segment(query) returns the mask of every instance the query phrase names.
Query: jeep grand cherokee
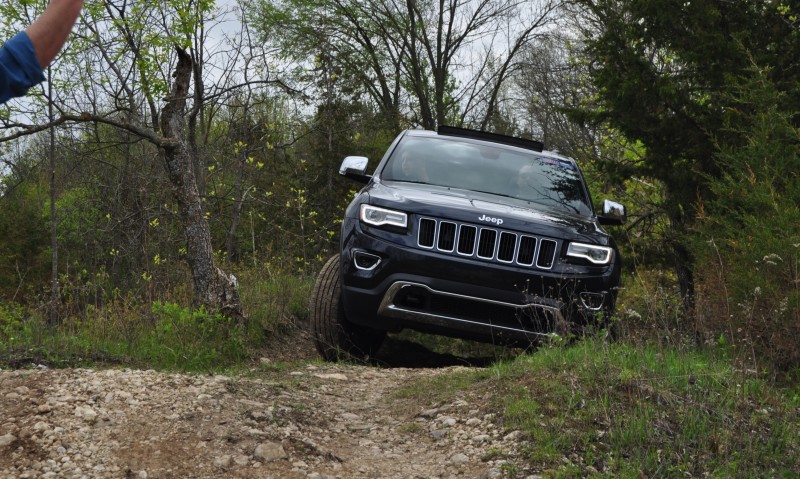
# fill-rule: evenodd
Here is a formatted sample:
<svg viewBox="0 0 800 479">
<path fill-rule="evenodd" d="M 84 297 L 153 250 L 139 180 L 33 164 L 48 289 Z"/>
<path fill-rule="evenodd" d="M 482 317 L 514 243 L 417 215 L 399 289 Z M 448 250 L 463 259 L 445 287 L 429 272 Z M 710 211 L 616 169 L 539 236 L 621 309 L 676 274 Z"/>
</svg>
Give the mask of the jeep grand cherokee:
<svg viewBox="0 0 800 479">
<path fill-rule="evenodd" d="M 398 331 L 404 328 L 481 341 L 528 345 L 550 335 L 581 331 L 607 319 L 613 310 L 620 276 L 620 258 L 613 238 L 601 228 L 600 224 L 619 224 L 624 220 L 625 208 L 606 199 L 602 215 L 595 213 L 580 169 L 574 160 L 545 150 L 540 142 L 451 127 L 441 127 L 438 131 L 406 130 L 394 140 L 372 176 L 366 175 L 367 157 L 346 157 L 339 174 L 367 183 L 347 208 L 342 225 L 340 251 L 325 264 L 317 278 L 310 304 L 311 327 L 319 353 L 326 359 L 371 356 L 380 345 L 387 331 Z"/>
</svg>

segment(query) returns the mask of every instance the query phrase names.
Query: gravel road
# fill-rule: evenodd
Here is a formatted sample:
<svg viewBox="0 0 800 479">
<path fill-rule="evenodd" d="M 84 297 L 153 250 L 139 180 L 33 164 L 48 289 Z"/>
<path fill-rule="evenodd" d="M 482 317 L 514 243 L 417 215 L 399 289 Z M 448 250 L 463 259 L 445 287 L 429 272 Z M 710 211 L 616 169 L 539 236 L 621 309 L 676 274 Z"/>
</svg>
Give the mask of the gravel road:
<svg viewBox="0 0 800 479">
<path fill-rule="evenodd" d="M 218 477 L 291 479 L 356 478 L 535 478 L 518 461 L 520 432 L 504 430 L 481 397 L 459 397 L 442 404 L 419 404 L 395 394 L 398 389 L 425 377 L 449 373 L 460 366 L 433 368 L 374 367 L 311 362 L 292 368 L 256 368 L 258 372 L 237 377 L 170 374 L 142 370 L 38 369 L 0 371 L 0 478 L 214 478 Z"/>
</svg>

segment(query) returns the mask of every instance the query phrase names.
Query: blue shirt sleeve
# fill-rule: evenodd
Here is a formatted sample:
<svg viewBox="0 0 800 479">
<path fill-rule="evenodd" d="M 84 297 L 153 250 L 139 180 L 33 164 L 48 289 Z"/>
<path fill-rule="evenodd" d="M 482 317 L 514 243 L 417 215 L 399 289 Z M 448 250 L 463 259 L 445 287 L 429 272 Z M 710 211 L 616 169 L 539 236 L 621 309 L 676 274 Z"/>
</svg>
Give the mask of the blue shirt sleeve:
<svg viewBox="0 0 800 479">
<path fill-rule="evenodd" d="M 26 33 L 22 30 L 0 48 L 0 103 L 4 103 L 11 98 L 25 95 L 29 88 L 44 80 L 43 71 L 35 55 L 34 47 Z"/>
</svg>

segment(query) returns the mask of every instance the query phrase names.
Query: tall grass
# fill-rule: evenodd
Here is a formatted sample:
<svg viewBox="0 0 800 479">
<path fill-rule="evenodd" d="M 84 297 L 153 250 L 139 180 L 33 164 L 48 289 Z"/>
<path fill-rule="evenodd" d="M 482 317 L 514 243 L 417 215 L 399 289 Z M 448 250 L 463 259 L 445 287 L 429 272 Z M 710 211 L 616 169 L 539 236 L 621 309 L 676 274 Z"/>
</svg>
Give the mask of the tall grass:
<svg viewBox="0 0 800 479">
<path fill-rule="evenodd" d="M 786 107 L 786 98 L 770 79 L 767 70 L 752 65 L 741 77 L 727 100 L 731 106 L 726 108 L 725 130 L 741 137 L 739 142 L 727 142 L 716 157 L 722 174 L 708 183 L 713 195 L 699 204 L 699 216 L 692 246 L 697 272 L 697 327 L 709 338 L 720 338 L 733 345 L 738 356 L 748 362 L 750 368 L 768 370 L 779 376 L 797 379 L 800 375 L 800 349 L 796 341 L 800 332 L 800 182 L 797 177 L 800 166 L 800 134 L 794 109 Z"/>
<path fill-rule="evenodd" d="M 69 366 L 92 365 L 99 363 L 122 364 L 133 367 L 204 372 L 217 371 L 244 366 L 253 357 L 261 356 L 268 343 L 294 334 L 307 315 L 305 303 L 312 284 L 312 278 L 286 274 L 260 276 L 257 272 L 241 273 L 241 299 L 246 315 L 245 321 L 235 322 L 224 316 L 189 307 L 168 299 L 152 301 L 148 298 L 114 291 L 95 301 L 70 304 L 71 314 L 56 325 L 49 325 L 44 314 L 12 304 L 0 304 L 0 365 L 19 367 L 41 364 L 52 366 Z M 169 291 L 161 297 L 170 298 Z"/>
<path fill-rule="evenodd" d="M 550 349 L 522 358 L 510 366 L 506 376 L 510 385 L 503 401 L 508 411 L 507 420 L 510 427 L 521 425 L 531 436 L 552 444 L 555 455 L 537 458 L 559 469 L 562 456 L 569 457 L 573 467 L 583 471 L 597 470 L 610 477 L 673 476 L 751 477 L 790 476 L 800 469 L 800 433 L 796 400 L 784 391 L 771 387 L 759 378 L 732 367 L 730 361 L 707 352 L 667 350 L 645 346 L 633 347 L 628 344 L 607 345 L 597 341 L 589 341 L 567 350 Z M 545 405 L 544 421 L 532 422 L 525 416 L 520 417 L 513 412 L 528 401 Z"/>
<path fill-rule="evenodd" d="M 538 474 L 548 477 L 796 477 L 800 467 L 800 399 L 795 391 L 777 388 L 754 374 L 735 368 L 724 355 L 708 351 L 683 351 L 654 344 L 607 343 L 599 339 L 589 339 L 572 345 L 544 348 L 479 372 L 462 372 L 457 380 L 448 377 L 405 386 L 402 397 L 416 396 L 420 401 L 440 402 L 473 391 L 481 396 L 486 390 L 495 391 L 492 402 L 485 407 L 493 412 L 500 411 L 506 430 L 521 430 L 524 434 L 522 452 L 526 474 Z"/>
</svg>

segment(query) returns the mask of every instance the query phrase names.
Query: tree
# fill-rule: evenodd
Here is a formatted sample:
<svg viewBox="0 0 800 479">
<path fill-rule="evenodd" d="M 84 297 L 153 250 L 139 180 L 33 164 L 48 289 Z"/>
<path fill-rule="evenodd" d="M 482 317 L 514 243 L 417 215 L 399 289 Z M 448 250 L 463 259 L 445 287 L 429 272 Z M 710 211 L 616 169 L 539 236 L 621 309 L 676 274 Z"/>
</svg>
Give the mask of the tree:
<svg viewBox="0 0 800 479">
<path fill-rule="evenodd" d="M 555 21 L 557 1 L 509 0 L 464 0 L 416 1 L 370 0 L 363 2 L 343 0 L 290 0 L 282 4 L 260 0 L 252 13 L 253 20 L 266 40 L 279 46 L 286 60 L 304 65 L 313 64 L 316 58 L 326 57 L 326 67 L 334 74 L 345 79 L 342 83 L 352 85 L 352 96 L 367 95 L 398 128 L 402 126 L 401 116 L 407 116 L 407 122 L 431 129 L 446 123 L 460 125 L 467 123 L 486 128 L 497 109 L 503 87 L 518 65 L 517 57 L 523 48 Z"/>
<path fill-rule="evenodd" d="M 796 112 L 784 110 L 785 93 L 779 92 L 767 77 L 767 70 L 755 66 L 739 79 L 738 87 L 733 85 L 725 114 L 725 128 L 747 138 L 745 144 L 722 144 L 717 159 L 725 168 L 721 176 L 708 180 L 714 196 L 701 204 L 692 251 L 697 259 L 698 297 L 698 329 L 712 338 L 724 337 L 728 343 L 754 361 L 764 359 L 784 372 L 796 373 L 800 364 L 800 351 L 796 339 L 800 333 L 800 183 L 800 129 L 792 119 Z"/>
<path fill-rule="evenodd" d="M 581 153 L 588 157 L 593 155 L 594 151 L 589 152 L 598 141 L 593 129 L 572 121 L 567 115 L 569 109 L 581 106 L 593 96 L 593 90 L 586 82 L 585 69 L 573 55 L 576 43 L 575 39 L 562 32 L 539 40 L 527 46 L 520 54 L 520 66 L 513 78 L 513 82 L 516 113 L 525 133 L 532 138 L 540 139 L 548 149 L 554 149 L 576 157 Z"/>
<path fill-rule="evenodd" d="M 594 108 L 575 109 L 573 117 L 579 120 L 610 124 L 633 142 L 641 142 L 646 152 L 641 161 L 628 164 L 618 172 L 627 177 L 637 175 L 659 179 L 665 185 L 667 213 L 673 230 L 669 237 L 686 312 L 691 312 L 694 285 L 691 255 L 686 245 L 686 233 L 697 217 L 697 199 L 711 196 L 706 180 L 720 176 L 720 165 L 714 160 L 720 143 L 734 145 L 744 140 L 738 135 L 723 129 L 723 116 L 727 107 L 725 96 L 730 87 L 730 77 L 745 73 L 752 61 L 760 65 L 772 65 L 771 79 L 787 96 L 787 108 L 797 108 L 800 97 L 796 81 L 800 66 L 791 60 L 800 54 L 798 39 L 773 1 L 733 2 L 722 0 L 691 1 L 575 0 L 571 4 L 577 6 L 591 81 L 597 89 L 598 97 Z"/>
<path fill-rule="evenodd" d="M 79 36 L 60 59 L 55 80 L 59 88 L 59 98 L 55 99 L 59 114 L 51 123 L 32 112 L 33 124 L 6 121 L 6 134 L 0 142 L 15 140 L 66 123 L 90 125 L 106 124 L 125 132 L 130 143 L 144 140 L 156 147 L 165 167 L 184 232 L 186 259 L 191 269 L 195 296 L 199 303 L 235 316 L 241 315 L 235 279 L 218 268 L 214 259 L 209 225 L 202 204 L 196 172 L 202 163 L 197 133 L 204 131 L 203 122 L 208 95 L 204 83 L 203 67 L 207 34 L 205 26 L 211 19 L 213 1 L 177 0 L 157 5 L 110 1 L 88 5 L 84 13 Z M 91 128 L 73 128 L 71 132 L 74 137 L 91 133 Z M 35 105 L 42 102 L 42 96 L 33 95 L 28 101 Z"/>
</svg>

